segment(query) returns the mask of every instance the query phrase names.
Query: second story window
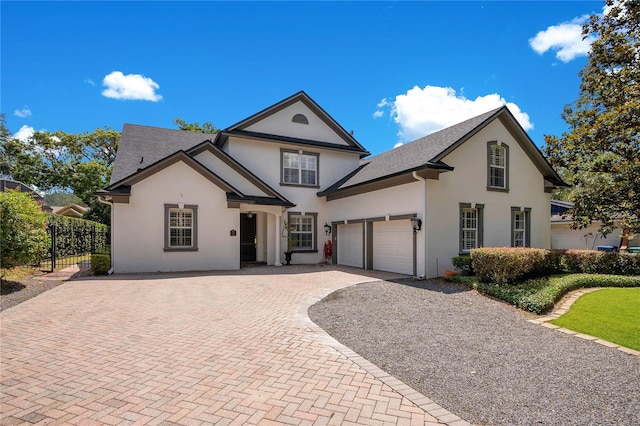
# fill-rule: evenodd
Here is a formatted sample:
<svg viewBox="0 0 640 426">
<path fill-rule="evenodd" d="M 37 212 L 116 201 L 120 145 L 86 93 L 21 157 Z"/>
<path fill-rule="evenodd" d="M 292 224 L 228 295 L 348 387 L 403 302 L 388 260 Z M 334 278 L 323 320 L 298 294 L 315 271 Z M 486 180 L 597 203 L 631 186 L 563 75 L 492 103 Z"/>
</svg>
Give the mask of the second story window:
<svg viewBox="0 0 640 426">
<path fill-rule="evenodd" d="M 310 186 L 318 186 L 318 154 L 308 153 L 302 152 L 282 151 L 282 183 L 286 184 Z"/>
<path fill-rule="evenodd" d="M 487 189 L 492 190 L 508 190 L 508 146 L 504 144 L 500 144 L 496 142 L 490 142 L 488 145 L 488 176 Z"/>
</svg>

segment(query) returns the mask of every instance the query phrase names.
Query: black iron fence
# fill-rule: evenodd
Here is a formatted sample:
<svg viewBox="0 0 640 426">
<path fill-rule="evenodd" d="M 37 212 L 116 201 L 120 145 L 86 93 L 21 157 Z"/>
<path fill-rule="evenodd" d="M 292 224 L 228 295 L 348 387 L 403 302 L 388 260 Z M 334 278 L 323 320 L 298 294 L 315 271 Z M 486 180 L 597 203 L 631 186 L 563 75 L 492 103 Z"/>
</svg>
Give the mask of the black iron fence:
<svg viewBox="0 0 640 426">
<path fill-rule="evenodd" d="M 46 258 L 41 261 L 40 268 L 44 271 L 50 272 L 74 265 L 89 265 L 91 254 L 100 253 L 110 254 L 110 231 L 108 227 L 97 223 L 79 219 L 55 217 L 51 216 L 47 227 L 51 242 Z"/>
</svg>

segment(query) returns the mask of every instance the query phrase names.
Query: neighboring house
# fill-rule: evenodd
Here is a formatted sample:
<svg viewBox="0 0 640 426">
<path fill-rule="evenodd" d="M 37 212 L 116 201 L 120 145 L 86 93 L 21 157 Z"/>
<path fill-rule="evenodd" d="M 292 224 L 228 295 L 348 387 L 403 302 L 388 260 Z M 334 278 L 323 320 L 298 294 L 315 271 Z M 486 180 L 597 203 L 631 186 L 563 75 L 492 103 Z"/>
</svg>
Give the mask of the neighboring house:
<svg viewBox="0 0 640 426">
<path fill-rule="evenodd" d="M 368 151 L 302 91 L 214 135 L 126 124 L 123 129 L 110 186 L 97 193 L 101 201 L 112 204 L 112 265 L 115 272 L 183 271 L 188 270 L 231 270 L 240 268 L 241 263 L 257 261 L 281 266 L 284 251 L 293 251 L 293 263 L 321 263 L 325 242 L 333 240 L 333 263 L 434 278 L 450 267 L 450 258 L 479 246 L 513 246 L 550 247 L 549 205 L 551 189 L 565 185 L 506 107 L 501 107 L 366 160 Z"/>
<path fill-rule="evenodd" d="M 2 178 L 0 181 L 0 192 L 4 192 L 10 190 L 17 190 L 21 192 L 25 192 L 30 193 L 32 197 L 41 207 L 43 211 L 48 212 L 52 211 L 51 207 L 46 204 L 46 202 L 42 196 L 25 184 L 21 182 Z"/>
<path fill-rule="evenodd" d="M 65 206 L 50 206 L 54 214 L 71 217 L 78 218 L 83 218 L 84 213 L 90 208 L 81 206 L 75 203 L 72 203 Z"/>
<path fill-rule="evenodd" d="M 582 249 L 597 250 L 598 246 L 611 246 L 618 248 L 622 243 L 622 229 L 616 229 L 605 237 L 599 232 L 600 222 L 596 222 L 585 228 L 581 229 L 572 229 L 573 219 L 568 211 L 573 207 L 573 203 L 564 201 L 551 200 L 551 249 Z M 628 241 L 628 247 L 640 246 L 640 239 L 636 238 Z"/>
</svg>

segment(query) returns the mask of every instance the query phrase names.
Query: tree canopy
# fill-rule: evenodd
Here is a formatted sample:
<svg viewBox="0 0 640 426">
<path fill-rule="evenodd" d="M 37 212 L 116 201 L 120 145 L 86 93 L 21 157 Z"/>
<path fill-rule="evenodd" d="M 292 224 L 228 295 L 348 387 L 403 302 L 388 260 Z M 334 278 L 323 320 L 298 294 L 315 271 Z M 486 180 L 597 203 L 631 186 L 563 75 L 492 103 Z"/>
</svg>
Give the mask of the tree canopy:
<svg viewBox="0 0 640 426">
<path fill-rule="evenodd" d="M 202 126 L 197 122 L 192 123 L 188 123 L 184 120 L 180 118 L 176 118 L 173 123 L 176 124 L 180 130 L 183 130 L 197 132 L 214 134 L 219 132 L 220 130 L 213 125 L 210 121 L 205 122 Z"/>
<path fill-rule="evenodd" d="M 544 152 L 552 164 L 561 171 L 573 186 L 568 198 L 573 204 L 574 228 L 583 228 L 595 222 L 600 222 L 600 233 L 607 235 L 617 228 L 628 230 L 632 233 L 640 233 L 640 0 L 606 0 L 607 10 L 605 14 L 592 16 L 583 29 L 583 37 L 595 36 L 585 67 L 580 72 L 581 83 L 578 99 L 565 107 L 562 117 L 570 127 L 561 137 L 546 135 Z"/>
<path fill-rule="evenodd" d="M 35 132 L 31 137 L 24 141 L 3 136 L 1 152 L 3 161 L 7 162 L 12 178 L 36 187 L 42 191 L 70 190 L 92 209 L 87 213 L 87 218 L 109 225 L 109 207 L 98 202 L 93 192 L 108 186 L 121 132 L 108 128 L 74 134 L 59 131 L 55 132 Z"/>
</svg>

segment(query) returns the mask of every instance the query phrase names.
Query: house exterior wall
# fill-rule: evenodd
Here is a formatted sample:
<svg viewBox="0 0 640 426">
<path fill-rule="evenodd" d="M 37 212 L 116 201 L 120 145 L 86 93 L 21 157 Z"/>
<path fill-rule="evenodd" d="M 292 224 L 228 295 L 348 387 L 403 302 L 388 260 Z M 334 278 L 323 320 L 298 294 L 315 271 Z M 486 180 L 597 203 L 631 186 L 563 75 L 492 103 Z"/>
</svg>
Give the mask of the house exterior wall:
<svg viewBox="0 0 640 426">
<path fill-rule="evenodd" d="M 459 254 L 459 203 L 475 203 L 484 205 L 483 219 L 483 247 L 511 247 L 511 207 L 523 207 L 531 209 L 530 247 L 550 248 L 550 232 L 549 215 L 550 195 L 544 192 L 544 178 L 513 137 L 497 119 L 491 123 L 444 158 L 447 164 L 454 167 L 454 171 L 441 174 L 439 180 L 429 180 L 427 184 L 427 215 L 426 227 L 428 239 L 428 277 L 442 275 L 443 271 L 452 267 L 450 259 Z M 509 192 L 487 191 L 487 142 L 498 140 L 509 146 Z"/>
<path fill-rule="evenodd" d="M 397 216 L 416 215 L 424 221 L 424 182 L 415 180 L 415 182 L 334 200 L 327 202 L 329 213 L 329 223 L 347 221 Z M 425 243 L 425 232 L 418 232 L 416 236 L 416 260 L 418 275 L 424 274 L 425 257 L 424 253 Z M 369 236 L 365 232 L 365 247 L 367 247 L 366 241 Z"/>
<path fill-rule="evenodd" d="M 607 245 L 616 247 L 620 246 L 622 230 L 618 228 L 604 238 L 598 231 L 599 224 L 593 224 L 586 228 L 582 229 L 570 229 L 571 222 L 551 222 L 551 249 L 583 249 L 596 250 L 599 245 Z M 640 246 L 640 238 L 629 240 L 629 247 Z"/>
<path fill-rule="evenodd" d="M 281 149 L 300 149 L 300 147 L 284 144 L 257 141 L 243 138 L 230 138 L 225 148 L 230 155 L 270 186 L 297 205 L 287 210 L 296 213 L 317 213 L 316 228 L 316 240 L 317 252 L 311 253 L 294 253 L 294 262 L 301 264 L 311 264 L 319 262 L 323 259 L 323 247 L 329 237 L 325 235 L 323 225 L 332 221 L 327 212 L 327 204 L 325 198 L 316 196 L 317 192 L 328 187 L 358 167 L 359 163 L 359 158 L 358 154 L 308 147 L 303 148 L 304 152 L 311 152 L 319 154 L 318 163 L 318 186 L 309 187 L 281 184 Z M 287 246 L 287 237 L 280 235 L 281 241 L 280 245 L 282 249 L 279 254 L 281 261 L 284 261 L 284 251 Z M 282 214 L 281 229 L 287 218 L 287 211 Z"/>
<path fill-rule="evenodd" d="M 226 193 L 188 166 L 180 161 L 137 183 L 132 186 L 129 204 L 117 203 L 113 205 L 112 216 L 113 226 L 112 247 L 114 272 L 118 273 L 139 272 L 213 270 L 232 270 L 239 269 L 239 221 L 240 217 L 238 209 L 227 208 Z M 198 250 L 185 252 L 164 252 L 165 229 L 164 204 L 198 205 Z M 229 236 L 232 229 L 237 231 L 236 236 Z"/>
<path fill-rule="evenodd" d="M 311 140 L 327 142 L 343 145 L 348 144 L 342 139 L 324 122 L 302 102 L 297 102 L 246 128 L 245 130 L 263 133 L 293 137 Z M 309 124 L 304 124 L 292 122 L 292 118 L 297 114 L 303 114 L 308 120 Z"/>
<path fill-rule="evenodd" d="M 210 170 L 245 195 L 258 196 L 264 196 L 268 195 L 254 185 L 209 151 L 205 151 L 195 156 L 195 159 L 204 165 Z"/>
</svg>

